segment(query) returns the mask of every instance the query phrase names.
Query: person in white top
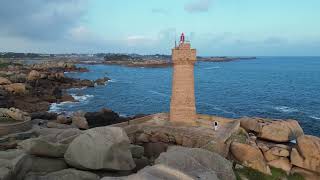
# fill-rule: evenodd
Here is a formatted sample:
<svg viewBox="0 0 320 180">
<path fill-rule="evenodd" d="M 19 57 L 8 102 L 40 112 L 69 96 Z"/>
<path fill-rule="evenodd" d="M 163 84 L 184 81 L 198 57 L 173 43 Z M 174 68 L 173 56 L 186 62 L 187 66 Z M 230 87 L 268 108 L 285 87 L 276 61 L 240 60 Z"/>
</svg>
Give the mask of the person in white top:
<svg viewBox="0 0 320 180">
<path fill-rule="evenodd" d="M 214 130 L 217 131 L 218 129 L 218 122 L 216 121 L 214 121 L 213 127 L 214 125 Z"/>
</svg>

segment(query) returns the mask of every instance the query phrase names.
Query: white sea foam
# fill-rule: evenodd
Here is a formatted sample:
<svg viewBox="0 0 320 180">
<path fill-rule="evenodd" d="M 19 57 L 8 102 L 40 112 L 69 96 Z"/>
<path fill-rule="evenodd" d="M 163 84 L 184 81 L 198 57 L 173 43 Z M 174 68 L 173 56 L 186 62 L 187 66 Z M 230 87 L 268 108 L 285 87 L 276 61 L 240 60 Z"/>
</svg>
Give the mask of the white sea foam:
<svg viewBox="0 0 320 180">
<path fill-rule="evenodd" d="M 218 66 L 213 66 L 215 67 L 210 67 L 204 68 L 205 70 L 216 69 L 220 69 L 222 67 Z"/>
<path fill-rule="evenodd" d="M 69 107 L 71 107 L 74 102 L 68 101 L 64 102 L 58 103 L 53 103 L 50 105 L 49 112 L 61 112 L 62 108 L 67 104 L 69 104 Z"/>
<path fill-rule="evenodd" d="M 120 113 L 119 116 L 124 117 L 129 117 L 127 116 L 129 115 L 125 114 Z"/>
<path fill-rule="evenodd" d="M 155 91 L 150 90 L 149 92 L 153 94 L 160 95 L 158 96 L 168 97 L 168 95 L 166 94 Z"/>
<path fill-rule="evenodd" d="M 62 112 L 62 109 L 67 106 L 70 108 L 71 107 L 78 103 L 79 103 L 83 104 L 88 103 L 89 99 L 93 98 L 95 96 L 91 95 L 83 95 L 69 94 L 77 101 L 75 102 L 68 101 L 59 103 L 53 103 L 50 105 L 49 112 Z"/>
<path fill-rule="evenodd" d="M 87 88 L 88 87 L 83 87 L 79 88 L 71 88 L 68 90 L 83 90 Z"/>
<path fill-rule="evenodd" d="M 274 108 L 274 109 L 280 112 L 287 113 L 298 112 L 299 110 L 295 108 L 284 106 L 277 106 L 275 107 Z"/>
<path fill-rule="evenodd" d="M 290 142 L 294 144 L 298 143 L 295 141 L 297 140 L 291 140 Z"/>
<path fill-rule="evenodd" d="M 116 79 L 112 79 L 107 82 L 109 82 L 113 83 L 118 81 Z"/>
<path fill-rule="evenodd" d="M 320 120 L 320 117 L 314 116 L 308 116 L 313 119 Z"/>
<path fill-rule="evenodd" d="M 82 103 L 85 102 L 90 99 L 94 97 L 93 95 L 82 95 L 70 94 L 75 100 Z"/>
</svg>

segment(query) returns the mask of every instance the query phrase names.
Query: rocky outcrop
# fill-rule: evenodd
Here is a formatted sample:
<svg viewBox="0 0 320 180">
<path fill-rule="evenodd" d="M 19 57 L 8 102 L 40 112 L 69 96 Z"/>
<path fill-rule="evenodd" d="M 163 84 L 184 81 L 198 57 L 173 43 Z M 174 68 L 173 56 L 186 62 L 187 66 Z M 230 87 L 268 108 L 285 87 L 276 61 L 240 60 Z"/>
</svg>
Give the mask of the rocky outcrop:
<svg viewBox="0 0 320 180">
<path fill-rule="evenodd" d="M 287 174 L 291 174 L 290 173 L 292 166 L 292 164 L 290 162 L 288 158 L 281 157 L 281 158 L 274 160 L 273 160 L 269 162 L 268 163 L 269 166 L 274 167 L 280 169 L 281 169 L 287 173 Z"/>
<path fill-rule="evenodd" d="M 319 180 L 320 178 L 320 174 L 315 173 L 310 171 L 308 171 L 302 168 L 297 167 L 293 167 L 291 171 L 291 174 L 295 174 L 296 173 L 300 175 L 302 175 L 305 180 Z"/>
<path fill-rule="evenodd" d="M 118 114 L 108 109 L 102 109 L 101 111 L 97 112 L 87 112 L 85 115 L 85 117 L 88 123 L 90 128 L 96 127 L 109 125 L 121 122 L 120 118 Z"/>
<path fill-rule="evenodd" d="M 297 149 L 293 147 L 290 158 L 293 165 L 309 170 L 319 173 L 320 173 L 320 138 L 313 136 L 307 135 L 306 135 L 299 137 L 297 140 L 297 145 L 298 145 Z"/>
<path fill-rule="evenodd" d="M 144 154 L 144 147 L 138 145 L 130 144 L 130 151 L 132 155 L 133 158 L 142 158 L 142 157 Z"/>
<path fill-rule="evenodd" d="M 29 81 L 32 81 L 37 80 L 41 78 L 41 76 L 40 72 L 36 71 L 37 70 L 34 70 L 30 71 L 30 72 L 27 77 L 28 82 Z"/>
<path fill-rule="evenodd" d="M 303 135 L 303 131 L 298 122 L 294 120 L 272 120 L 268 119 L 252 118 L 242 118 L 241 121 L 241 126 L 245 129 L 250 132 L 255 132 L 259 138 L 276 142 L 288 142 L 297 138 L 302 135 Z"/>
<path fill-rule="evenodd" d="M 31 113 L 31 118 L 34 119 L 38 119 L 49 120 L 53 120 L 57 119 L 57 113 L 52 112 L 48 112 L 45 111 L 41 112 L 37 112 Z"/>
<path fill-rule="evenodd" d="M 7 108 L 0 108 L 0 115 L 1 117 L 5 117 L 10 118 L 17 121 L 30 121 L 31 119 L 30 115 L 27 113 L 15 108 L 5 109 Z"/>
<path fill-rule="evenodd" d="M 50 138 L 46 137 L 39 137 L 37 138 L 33 138 L 25 140 L 18 144 L 20 148 L 24 150 L 28 153 L 34 155 L 40 156 L 51 157 L 56 158 L 63 157 L 65 152 L 66 152 L 68 145 L 57 142 L 53 142 Z"/>
<path fill-rule="evenodd" d="M 132 156 L 130 152 L 130 143 L 129 139 L 126 134 L 121 128 L 105 127 L 97 127 L 99 128 L 90 129 L 73 140 L 69 146 L 64 156 L 65 160 L 70 166 L 82 169 L 103 170 L 107 169 L 112 170 L 132 170 L 135 166 Z M 85 154 L 87 156 L 82 156 Z"/>
<path fill-rule="evenodd" d="M 230 162 L 219 155 L 206 150 L 195 148 L 188 148 L 182 147 L 174 146 L 169 148 L 167 152 L 162 153 L 159 157 L 155 162 L 155 165 L 146 167 L 141 170 L 137 173 L 126 177 L 105 177 L 101 180 L 121 180 L 142 179 L 146 180 L 161 179 L 176 179 L 191 180 L 195 179 L 226 180 L 231 180 L 236 179 L 232 169 L 232 164 Z"/>
<path fill-rule="evenodd" d="M 58 115 L 56 118 L 56 122 L 61 124 L 65 124 L 72 123 L 72 119 L 64 115 Z"/>
<path fill-rule="evenodd" d="M 30 171 L 34 173 L 49 173 L 62 170 L 68 168 L 68 166 L 64 160 L 63 159 L 55 158 L 49 158 L 43 157 L 31 156 L 31 163 L 32 161 L 29 172 Z"/>
<path fill-rule="evenodd" d="M 241 163 L 243 165 L 248 167 L 259 171 L 265 174 L 267 174 L 271 175 L 271 172 L 269 167 L 266 162 L 262 153 L 259 148 L 255 148 L 255 147 L 249 145 L 236 142 L 233 142 L 230 147 L 230 150 L 235 159 Z"/>
<path fill-rule="evenodd" d="M 0 151 L 0 179 L 3 180 L 10 180 L 14 179 L 21 180 L 27 172 L 29 169 L 30 161 L 28 161 L 28 156 L 23 151 L 19 150 L 12 150 L 8 151 Z"/>
<path fill-rule="evenodd" d="M 79 128 L 80 129 L 89 129 L 89 126 L 87 121 L 85 117 L 84 118 L 84 113 L 80 112 L 76 112 L 72 117 L 72 125 L 73 125 Z"/>
<path fill-rule="evenodd" d="M 80 83 L 81 86 L 86 87 L 94 87 L 94 82 L 90 80 L 81 80 Z"/>
<path fill-rule="evenodd" d="M 188 148 L 176 146 L 168 148 L 167 152 L 163 153 L 156 159 L 155 164 L 161 164 L 181 171 L 193 178 L 200 177 L 204 179 L 210 179 L 216 175 L 219 179 L 223 180 L 227 180 L 236 179 L 232 169 L 232 163 L 216 153 L 211 152 L 203 149 L 195 148 Z"/>
<path fill-rule="evenodd" d="M 47 127 L 50 128 L 66 129 L 76 128 L 78 127 L 74 125 L 62 124 L 54 122 L 47 122 Z"/>
<path fill-rule="evenodd" d="M 27 92 L 26 89 L 26 85 L 22 83 L 12 83 L 14 84 L 4 85 L 3 84 L 4 89 L 8 92 L 12 94 L 16 94 L 21 95 L 26 93 Z"/>
<path fill-rule="evenodd" d="M 9 79 L 2 77 L 0 77 L 0 85 L 8 85 L 12 83 Z"/>
<path fill-rule="evenodd" d="M 110 79 L 107 77 L 103 77 L 105 78 L 100 78 L 96 80 L 95 81 L 96 84 L 99 85 L 105 85 Z"/>
<path fill-rule="evenodd" d="M 171 167 L 161 164 L 157 164 L 157 165 L 145 167 L 145 168 L 141 170 L 136 174 L 131 175 L 126 177 L 105 177 L 100 180 L 187 180 L 202 179 L 215 180 L 219 180 L 219 179 L 215 173 L 216 172 L 211 172 L 206 174 L 204 173 L 197 177 L 196 178 L 189 175 L 187 173 L 175 168 Z"/>
<path fill-rule="evenodd" d="M 40 175 L 32 175 L 32 174 L 26 177 L 25 180 L 65 180 L 98 180 L 100 179 L 99 176 L 93 173 L 86 171 L 82 171 L 74 169 L 64 169 L 64 170 L 53 172 L 42 176 Z"/>
</svg>

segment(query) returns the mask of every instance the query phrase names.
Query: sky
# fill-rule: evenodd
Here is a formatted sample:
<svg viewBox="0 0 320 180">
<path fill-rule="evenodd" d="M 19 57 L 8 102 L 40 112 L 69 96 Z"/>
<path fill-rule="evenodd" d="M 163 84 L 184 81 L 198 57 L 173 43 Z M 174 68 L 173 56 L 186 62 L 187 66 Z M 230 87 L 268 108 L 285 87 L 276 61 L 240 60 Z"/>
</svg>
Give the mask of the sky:
<svg viewBox="0 0 320 180">
<path fill-rule="evenodd" d="M 0 53 L 9 51 L 20 52 L 51 53 L 111 53 L 170 54 L 175 41 L 183 31 L 191 42 L 192 47 L 197 49 L 199 55 L 208 56 L 320 56 L 320 0 L 314 0 L 303 1 L 299 0 L 0 0 Z"/>
</svg>

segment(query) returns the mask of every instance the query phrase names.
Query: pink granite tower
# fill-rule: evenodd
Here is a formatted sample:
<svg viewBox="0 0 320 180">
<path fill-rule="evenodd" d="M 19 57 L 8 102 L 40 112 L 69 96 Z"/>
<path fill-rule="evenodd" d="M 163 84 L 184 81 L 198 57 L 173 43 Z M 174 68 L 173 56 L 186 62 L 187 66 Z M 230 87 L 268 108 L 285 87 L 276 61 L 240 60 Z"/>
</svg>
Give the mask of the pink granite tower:
<svg viewBox="0 0 320 180">
<path fill-rule="evenodd" d="M 194 84 L 194 64 L 196 60 L 196 49 L 191 49 L 190 42 L 185 42 L 185 37 L 183 33 L 181 34 L 179 45 L 172 49 L 173 74 L 172 83 L 172 92 L 170 108 L 170 121 L 175 124 L 191 125 L 195 125 L 196 113 L 195 101 Z"/>
</svg>

